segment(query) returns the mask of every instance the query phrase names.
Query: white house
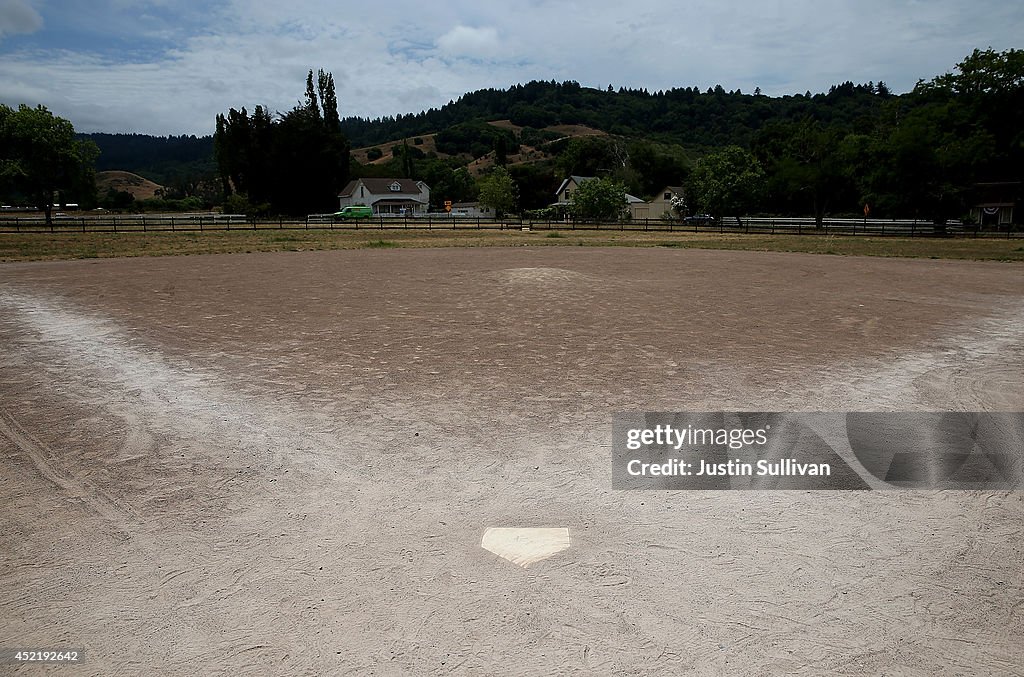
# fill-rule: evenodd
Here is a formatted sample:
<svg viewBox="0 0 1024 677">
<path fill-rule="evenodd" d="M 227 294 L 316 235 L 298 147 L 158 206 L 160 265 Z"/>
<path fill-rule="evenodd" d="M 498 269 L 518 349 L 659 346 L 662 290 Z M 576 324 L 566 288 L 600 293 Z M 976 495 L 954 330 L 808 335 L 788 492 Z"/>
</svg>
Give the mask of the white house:
<svg viewBox="0 0 1024 677">
<path fill-rule="evenodd" d="M 574 191 L 584 183 L 598 178 L 573 175 L 563 181 L 556 192 L 556 201 L 551 205 L 563 209 L 571 203 Z M 630 219 L 645 219 L 651 217 L 649 205 L 642 199 L 627 193 L 625 197 L 628 205 Z"/>
<path fill-rule="evenodd" d="M 672 200 L 676 198 L 685 198 L 684 188 L 680 186 L 666 186 L 655 194 L 649 201 L 651 218 L 659 218 L 672 217 L 676 216 L 672 209 Z"/>
<path fill-rule="evenodd" d="M 397 214 L 424 213 L 428 211 L 430 192 L 429 186 L 423 182 L 410 179 L 386 178 L 362 178 L 350 181 L 339 194 L 339 209 L 349 206 L 359 205 L 372 207 L 375 214 Z"/>
</svg>

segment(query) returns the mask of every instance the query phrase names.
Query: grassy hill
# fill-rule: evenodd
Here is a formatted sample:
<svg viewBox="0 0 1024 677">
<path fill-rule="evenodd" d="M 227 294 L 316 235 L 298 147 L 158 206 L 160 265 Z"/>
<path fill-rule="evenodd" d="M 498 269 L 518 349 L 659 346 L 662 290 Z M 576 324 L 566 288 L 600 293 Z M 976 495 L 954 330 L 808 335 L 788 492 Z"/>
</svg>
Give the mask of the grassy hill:
<svg viewBox="0 0 1024 677">
<path fill-rule="evenodd" d="M 98 171 L 95 178 L 99 195 L 104 195 L 110 190 L 129 193 L 137 200 L 146 200 L 162 195 L 165 190 L 163 186 L 131 172 L 116 170 Z"/>
</svg>

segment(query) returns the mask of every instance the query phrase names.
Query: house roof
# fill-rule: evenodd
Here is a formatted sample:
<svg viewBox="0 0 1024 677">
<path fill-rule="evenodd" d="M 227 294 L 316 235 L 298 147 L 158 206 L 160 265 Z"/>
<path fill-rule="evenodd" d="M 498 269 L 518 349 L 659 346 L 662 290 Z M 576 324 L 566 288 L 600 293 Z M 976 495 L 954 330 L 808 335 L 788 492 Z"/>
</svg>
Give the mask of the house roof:
<svg viewBox="0 0 1024 677">
<path fill-rule="evenodd" d="M 1020 200 L 1022 182 L 991 182 L 989 183 L 978 183 L 973 186 L 973 202 L 976 207 L 995 206 L 1011 206 Z"/>
<path fill-rule="evenodd" d="M 353 194 L 357 186 L 361 183 L 371 195 L 383 195 L 392 194 L 396 192 L 416 194 L 421 193 L 420 184 L 427 188 L 425 183 L 406 178 L 362 178 L 350 181 L 339 194 L 339 197 L 348 197 Z M 401 189 L 398 191 L 392 191 L 391 186 L 395 183 L 399 183 Z"/>
<path fill-rule="evenodd" d="M 556 191 L 556 195 L 561 194 L 570 181 L 574 181 L 578 186 L 587 181 L 593 180 L 598 177 L 591 177 L 575 175 L 572 175 L 564 180 Z"/>
<path fill-rule="evenodd" d="M 556 197 L 561 194 L 571 180 L 579 186 L 586 182 L 596 179 L 598 177 L 586 176 L 572 175 L 563 181 L 556 192 Z M 625 196 L 628 203 L 641 203 L 646 201 L 642 199 L 627 193 Z M 567 202 L 556 202 L 555 205 L 563 205 L 568 204 Z"/>
<path fill-rule="evenodd" d="M 410 197 L 404 198 L 394 198 L 377 200 L 373 205 L 406 205 L 415 203 L 416 204 L 427 204 L 426 200 Z"/>
</svg>

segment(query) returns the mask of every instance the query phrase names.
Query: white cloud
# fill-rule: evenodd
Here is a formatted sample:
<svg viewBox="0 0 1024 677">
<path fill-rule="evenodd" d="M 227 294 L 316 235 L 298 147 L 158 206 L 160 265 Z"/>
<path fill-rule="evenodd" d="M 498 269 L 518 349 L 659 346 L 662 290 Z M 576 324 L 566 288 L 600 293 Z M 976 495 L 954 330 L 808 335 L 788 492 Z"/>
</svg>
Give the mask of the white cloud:
<svg viewBox="0 0 1024 677">
<path fill-rule="evenodd" d="M 0 0 L 0 39 L 11 35 L 32 33 L 37 31 L 43 27 L 43 20 L 39 13 L 25 0 Z"/>
<path fill-rule="evenodd" d="M 461 25 L 457 25 L 445 34 L 439 37 L 436 44 L 442 54 L 459 57 L 482 58 L 491 58 L 498 55 L 501 50 L 497 30 L 492 27 L 475 28 Z"/>
<path fill-rule="evenodd" d="M 1024 15 L 1002 0 L 856 0 L 788 0 L 784 3 L 755 0 L 692 0 L 684 5 L 663 0 L 635 0 L 625 6 L 616 0 L 577 1 L 509 0 L 503 4 L 452 0 L 422 12 L 422 2 L 390 0 L 387 12 L 350 14 L 331 0 L 292 0 L 287 4 L 248 0 L 227 0 L 214 6 L 199 0 L 97 0 L 87 36 L 75 35 L 74 45 L 97 44 L 65 52 L 67 32 L 81 27 L 73 0 L 50 0 L 40 6 L 47 28 L 9 43 L 0 42 L 0 103 L 44 103 L 85 130 L 167 133 L 209 133 L 218 111 L 260 104 L 286 111 L 302 98 L 306 70 L 321 67 L 334 72 L 342 114 L 375 117 L 438 107 L 468 91 L 537 79 L 576 80 L 587 86 L 644 87 L 652 90 L 683 86 L 739 88 L 773 95 L 826 90 L 835 82 L 884 80 L 896 91 L 907 91 L 917 81 L 949 70 L 975 47 L 1002 49 L 1018 46 Z M 150 44 L 139 13 L 164 6 L 175 9 L 152 26 L 175 31 L 173 40 Z M 110 56 L 119 39 L 133 43 L 122 59 Z M 0 0 L 0 8 L 29 7 L 23 0 Z M 63 33 L 51 35 L 60 18 Z"/>
</svg>

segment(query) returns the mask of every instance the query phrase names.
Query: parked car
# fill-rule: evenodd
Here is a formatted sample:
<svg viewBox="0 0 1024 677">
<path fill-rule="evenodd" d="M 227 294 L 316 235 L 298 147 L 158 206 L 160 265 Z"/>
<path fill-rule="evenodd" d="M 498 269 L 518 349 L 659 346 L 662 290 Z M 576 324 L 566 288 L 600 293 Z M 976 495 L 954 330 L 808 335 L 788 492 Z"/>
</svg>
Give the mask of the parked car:
<svg viewBox="0 0 1024 677">
<path fill-rule="evenodd" d="M 349 206 L 345 207 L 332 216 L 336 219 L 353 219 L 370 218 L 374 216 L 372 208 L 368 206 L 355 205 L 357 206 Z"/>
<path fill-rule="evenodd" d="M 715 223 L 715 219 L 713 216 L 706 214 L 697 214 L 685 218 L 684 223 L 691 225 L 709 225 Z"/>
</svg>

